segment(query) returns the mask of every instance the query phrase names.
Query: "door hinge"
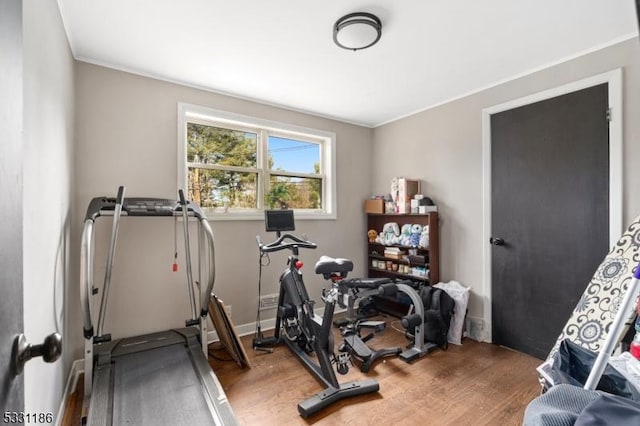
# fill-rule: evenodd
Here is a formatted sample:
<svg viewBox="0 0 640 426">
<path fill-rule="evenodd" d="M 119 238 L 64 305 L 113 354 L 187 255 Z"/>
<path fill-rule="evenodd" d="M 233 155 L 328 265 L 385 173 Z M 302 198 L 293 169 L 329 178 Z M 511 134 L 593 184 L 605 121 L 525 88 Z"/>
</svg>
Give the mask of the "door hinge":
<svg viewBox="0 0 640 426">
<path fill-rule="evenodd" d="M 607 108 L 606 113 L 606 119 L 609 123 L 611 120 L 611 108 Z"/>
</svg>

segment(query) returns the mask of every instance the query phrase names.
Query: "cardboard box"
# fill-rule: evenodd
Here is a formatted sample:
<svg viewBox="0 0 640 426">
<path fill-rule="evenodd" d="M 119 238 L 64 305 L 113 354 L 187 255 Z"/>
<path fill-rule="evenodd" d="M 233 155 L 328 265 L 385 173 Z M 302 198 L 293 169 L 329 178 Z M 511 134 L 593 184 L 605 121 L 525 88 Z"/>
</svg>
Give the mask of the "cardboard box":
<svg viewBox="0 0 640 426">
<path fill-rule="evenodd" d="M 412 180 L 404 178 L 400 178 L 398 181 L 398 213 L 402 214 L 406 214 L 411 213 L 411 200 L 415 195 L 420 193 L 421 189 L 419 180 Z"/>
<path fill-rule="evenodd" d="M 368 199 L 364 201 L 364 209 L 365 213 L 379 214 L 383 214 L 384 212 L 384 200 L 380 199 Z"/>
</svg>

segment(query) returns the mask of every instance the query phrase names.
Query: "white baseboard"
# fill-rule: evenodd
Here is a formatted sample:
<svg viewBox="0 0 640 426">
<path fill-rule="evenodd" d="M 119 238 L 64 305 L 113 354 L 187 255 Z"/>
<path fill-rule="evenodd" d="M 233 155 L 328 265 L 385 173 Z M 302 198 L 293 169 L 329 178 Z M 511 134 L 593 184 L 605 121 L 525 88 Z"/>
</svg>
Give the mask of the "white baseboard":
<svg viewBox="0 0 640 426">
<path fill-rule="evenodd" d="M 55 424 L 56 426 L 60 426 L 62 419 L 64 416 L 67 404 L 72 393 L 75 391 L 80 374 L 82 374 L 84 369 L 84 364 L 83 360 L 78 359 L 73 362 L 69 374 L 62 397 Z"/>
<path fill-rule="evenodd" d="M 244 336 L 249 335 L 255 333 L 256 329 L 256 321 L 250 323 L 239 325 L 235 325 L 236 333 L 240 336 Z M 268 318 L 270 319 L 261 320 L 260 322 L 262 331 L 271 330 L 275 328 L 275 318 Z M 209 331 L 207 334 L 207 342 L 211 343 L 219 341 L 218 335 L 216 331 Z M 321 316 L 325 308 L 321 307 L 314 310 L 315 314 Z M 346 312 L 346 309 L 342 308 L 334 310 L 334 314 Z"/>
</svg>

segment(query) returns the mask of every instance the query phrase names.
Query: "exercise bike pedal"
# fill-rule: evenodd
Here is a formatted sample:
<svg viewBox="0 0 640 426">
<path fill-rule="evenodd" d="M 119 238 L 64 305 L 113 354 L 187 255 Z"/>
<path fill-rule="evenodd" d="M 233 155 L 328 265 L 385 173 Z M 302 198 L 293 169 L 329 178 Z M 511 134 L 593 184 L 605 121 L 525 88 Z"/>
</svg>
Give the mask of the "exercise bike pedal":
<svg viewBox="0 0 640 426">
<path fill-rule="evenodd" d="M 366 360 L 371 357 L 372 353 L 371 349 L 355 334 L 354 334 L 344 336 L 344 341 L 348 348 L 350 348 L 355 354 L 358 358 Z"/>
</svg>

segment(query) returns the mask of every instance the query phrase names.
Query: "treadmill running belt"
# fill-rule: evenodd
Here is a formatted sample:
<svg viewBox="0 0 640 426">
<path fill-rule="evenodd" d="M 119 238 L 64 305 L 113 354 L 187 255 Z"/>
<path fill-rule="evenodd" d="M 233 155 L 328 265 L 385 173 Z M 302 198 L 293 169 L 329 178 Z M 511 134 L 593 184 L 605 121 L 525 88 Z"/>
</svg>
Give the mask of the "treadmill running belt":
<svg viewBox="0 0 640 426">
<path fill-rule="evenodd" d="M 201 382 L 196 374 L 191 359 L 183 343 L 119 357 L 115 364 L 113 405 L 113 425 L 206 425 L 215 424 L 211 412 L 203 395 Z"/>
</svg>

